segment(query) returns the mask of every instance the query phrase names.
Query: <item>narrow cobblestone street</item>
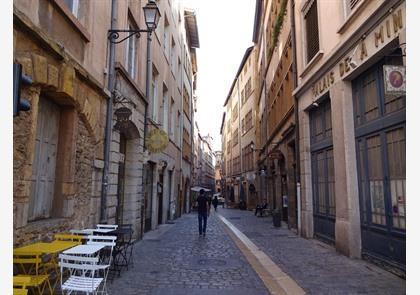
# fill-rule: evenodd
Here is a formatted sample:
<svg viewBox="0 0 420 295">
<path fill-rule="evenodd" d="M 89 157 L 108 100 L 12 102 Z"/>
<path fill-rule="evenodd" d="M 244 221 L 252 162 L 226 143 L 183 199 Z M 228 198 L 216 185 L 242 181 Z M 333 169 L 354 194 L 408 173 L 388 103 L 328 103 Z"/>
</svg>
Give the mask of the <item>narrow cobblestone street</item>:
<svg viewBox="0 0 420 295">
<path fill-rule="evenodd" d="M 115 278 L 109 287 L 110 294 L 121 294 L 122 289 L 124 295 L 137 294 L 184 294 L 240 294 L 244 295 L 253 294 L 269 294 L 263 283 L 251 267 L 225 231 L 221 222 L 212 211 L 208 221 L 207 237 L 199 237 L 197 227 L 197 216 L 195 212 L 176 220 L 174 225 L 164 225 L 156 232 L 147 233 L 143 240 L 137 243 L 134 250 L 134 266 L 127 271 L 122 271 L 121 276 Z"/>
<path fill-rule="evenodd" d="M 137 243 L 134 250 L 134 265 L 127 271 L 123 271 L 120 277 L 116 277 L 110 285 L 110 294 L 117 294 L 123 289 L 125 294 L 269 294 L 263 282 L 229 236 L 220 219 L 213 211 L 208 221 L 207 237 L 198 237 L 196 214 L 192 213 L 176 220 L 174 224 L 163 225 L 156 231 L 148 233 L 143 240 Z M 256 218 L 251 211 L 218 208 L 218 214 L 223 216 L 260 248 L 264 252 L 308 294 L 405 294 L 405 281 L 365 261 L 352 259 L 336 253 L 335 249 L 317 241 L 300 238 L 283 226 L 282 228 L 274 228 L 270 217 Z"/>
</svg>

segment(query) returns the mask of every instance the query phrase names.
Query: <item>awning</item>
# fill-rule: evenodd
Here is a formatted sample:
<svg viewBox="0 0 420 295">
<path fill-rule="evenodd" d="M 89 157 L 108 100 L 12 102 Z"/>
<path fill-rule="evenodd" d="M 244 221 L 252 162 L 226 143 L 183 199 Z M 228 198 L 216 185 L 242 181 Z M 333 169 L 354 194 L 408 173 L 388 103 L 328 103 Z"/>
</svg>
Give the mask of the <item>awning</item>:
<svg viewBox="0 0 420 295">
<path fill-rule="evenodd" d="M 203 187 L 197 186 L 193 186 L 195 187 L 191 187 L 191 191 L 195 191 L 198 192 L 202 189 L 206 192 L 208 192 L 212 190 Z"/>
</svg>

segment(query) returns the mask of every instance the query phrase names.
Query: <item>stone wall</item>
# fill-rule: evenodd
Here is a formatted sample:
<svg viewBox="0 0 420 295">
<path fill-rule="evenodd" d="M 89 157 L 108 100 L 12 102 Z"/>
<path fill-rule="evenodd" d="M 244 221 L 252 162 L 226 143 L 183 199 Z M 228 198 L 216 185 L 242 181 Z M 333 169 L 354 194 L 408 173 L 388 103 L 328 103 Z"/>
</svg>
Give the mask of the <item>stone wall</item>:
<svg viewBox="0 0 420 295">
<path fill-rule="evenodd" d="M 23 65 L 23 73 L 32 79 L 33 84 L 22 88 L 22 97 L 29 100 L 32 109 L 27 112 L 22 112 L 14 120 L 13 138 L 14 148 L 13 181 L 14 246 L 50 239 L 54 233 L 67 231 L 72 228 L 93 226 L 97 220 L 97 216 L 91 212 L 99 212 L 95 207 L 98 203 L 91 200 L 95 183 L 93 177 L 97 178 L 97 173 L 101 174 L 101 168 L 95 169 L 95 157 L 100 159 L 103 155 L 103 133 L 105 122 L 106 101 L 108 96 L 103 90 L 103 86 L 97 81 L 76 61 L 52 41 L 43 35 L 37 34 L 36 29 L 17 16 L 13 16 L 21 22 L 16 21 L 14 25 L 14 61 Z M 57 179 L 55 183 L 53 207 L 49 218 L 29 222 L 28 214 L 31 192 L 33 188 L 33 172 L 39 101 L 40 97 L 53 101 L 58 105 L 61 113 L 57 154 L 56 175 Z"/>
</svg>

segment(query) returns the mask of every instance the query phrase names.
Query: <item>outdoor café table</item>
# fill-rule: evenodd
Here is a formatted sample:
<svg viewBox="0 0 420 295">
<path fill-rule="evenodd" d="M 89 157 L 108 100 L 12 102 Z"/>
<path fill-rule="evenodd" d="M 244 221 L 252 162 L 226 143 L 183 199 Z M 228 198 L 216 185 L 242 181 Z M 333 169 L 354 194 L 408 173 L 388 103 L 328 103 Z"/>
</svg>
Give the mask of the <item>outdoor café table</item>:
<svg viewBox="0 0 420 295">
<path fill-rule="evenodd" d="M 83 245 L 79 245 L 69 249 L 63 252 L 63 254 L 74 255 L 80 255 L 91 256 L 98 252 L 99 251 L 104 248 L 104 245 L 96 245 L 98 244 L 91 245 L 85 244 Z"/>
<path fill-rule="evenodd" d="M 74 234 L 91 235 L 95 233 L 104 234 L 110 233 L 114 231 L 114 229 L 85 229 L 77 230 L 73 229 L 73 230 L 69 231 Z"/>
<path fill-rule="evenodd" d="M 56 279 L 54 283 L 53 290 L 58 281 L 59 277 L 59 271 L 57 259 L 58 253 L 59 253 L 65 250 L 73 247 L 80 244 L 79 242 L 69 241 L 54 241 L 49 243 L 43 242 L 39 242 L 20 247 L 14 249 L 13 254 L 15 256 L 31 256 L 40 257 L 43 255 L 51 255 L 51 259 L 50 264 L 54 267 L 56 274 Z M 35 269 L 36 274 L 38 274 L 39 270 Z M 28 271 L 29 272 L 31 271 L 31 267 Z"/>
</svg>

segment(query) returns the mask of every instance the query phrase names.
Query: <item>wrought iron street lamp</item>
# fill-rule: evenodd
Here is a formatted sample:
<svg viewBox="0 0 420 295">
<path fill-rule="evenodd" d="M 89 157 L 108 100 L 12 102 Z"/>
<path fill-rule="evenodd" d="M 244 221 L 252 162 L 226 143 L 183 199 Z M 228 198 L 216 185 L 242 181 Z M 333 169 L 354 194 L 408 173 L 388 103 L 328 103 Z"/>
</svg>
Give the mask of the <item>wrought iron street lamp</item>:
<svg viewBox="0 0 420 295">
<path fill-rule="evenodd" d="M 140 33 L 148 33 L 150 36 L 157 27 L 159 20 L 161 16 L 159 9 L 157 5 L 154 0 L 149 0 L 147 4 L 143 8 L 145 22 L 147 29 L 112 29 L 108 31 L 108 38 L 110 42 L 115 44 L 120 43 L 128 39 L 133 36 L 140 39 Z M 120 33 L 128 33 L 128 35 L 121 39 L 120 38 Z"/>
</svg>

